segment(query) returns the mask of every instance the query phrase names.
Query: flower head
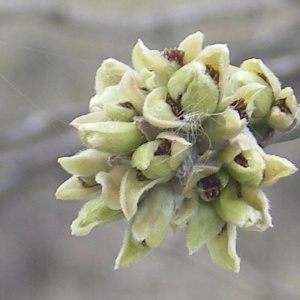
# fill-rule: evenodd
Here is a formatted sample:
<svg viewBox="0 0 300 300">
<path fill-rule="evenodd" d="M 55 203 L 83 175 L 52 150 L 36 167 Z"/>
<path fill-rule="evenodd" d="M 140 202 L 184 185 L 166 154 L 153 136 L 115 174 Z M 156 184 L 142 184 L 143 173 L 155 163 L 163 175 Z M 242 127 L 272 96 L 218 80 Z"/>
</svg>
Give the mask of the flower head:
<svg viewBox="0 0 300 300">
<path fill-rule="evenodd" d="M 196 32 L 183 40 L 178 47 L 151 51 L 140 39 L 132 50 L 132 67 L 111 58 L 104 61 L 96 74 L 96 94 L 90 101 L 88 114 L 76 118 L 71 124 L 78 130 L 80 139 L 87 148 L 71 157 L 60 158 L 58 162 L 72 176 L 57 189 L 56 198 L 64 200 L 88 198 L 71 226 L 72 234 L 79 236 L 87 235 L 94 227 L 101 227 L 123 218 L 128 224 L 123 243 L 115 265 L 116 269 L 129 267 L 141 260 L 154 248 L 159 246 L 171 228 L 175 232 L 181 227 L 186 227 L 186 245 L 191 255 L 205 244 L 213 261 L 222 268 L 238 272 L 240 268 L 240 260 L 236 251 L 237 229 L 263 231 L 272 226 L 272 220 L 269 210 L 269 200 L 261 188 L 274 184 L 281 178 L 293 174 L 297 169 L 291 162 L 278 156 L 267 154 L 259 144 L 272 130 L 289 131 L 297 122 L 297 102 L 291 88 L 282 88 L 275 74 L 259 59 L 248 59 L 238 67 L 230 66 L 228 45 L 218 44 L 202 47 L 203 33 Z"/>
</svg>

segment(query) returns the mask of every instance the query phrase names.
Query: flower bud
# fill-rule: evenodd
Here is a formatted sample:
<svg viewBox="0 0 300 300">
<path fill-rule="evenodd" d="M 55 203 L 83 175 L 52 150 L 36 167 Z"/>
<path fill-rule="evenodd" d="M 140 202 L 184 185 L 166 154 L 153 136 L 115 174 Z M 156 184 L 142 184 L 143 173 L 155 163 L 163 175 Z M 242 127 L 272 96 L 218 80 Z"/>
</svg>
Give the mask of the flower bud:
<svg viewBox="0 0 300 300">
<path fill-rule="evenodd" d="M 89 108 L 90 112 L 95 112 L 102 111 L 105 103 L 113 103 L 119 100 L 119 86 L 117 85 L 112 85 L 114 86 L 109 86 L 105 88 L 102 92 L 97 94 L 93 97 L 91 99 L 89 103 Z"/>
<path fill-rule="evenodd" d="M 101 93 L 106 87 L 116 85 L 119 83 L 122 77 L 126 71 L 131 69 L 130 67 L 123 63 L 115 59 L 111 58 L 104 60 L 101 66 L 97 71 L 95 81 L 95 88 L 97 93 Z"/>
<path fill-rule="evenodd" d="M 172 74 L 181 66 L 174 61 L 170 60 L 162 53 L 157 50 L 149 50 L 140 39 L 133 50 L 132 56 L 132 60 L 134 68 L 139 72 L 147 85 L 147 79 L 152 78 L 152 86 L 148 84 L 147 86 L 151 89 L 161 86 L 165 87 Z"/>
<path fill-rule="evenodd" d="M 279 130 L 289 130 L 294 123 L 298 104 L 293 92 L 293 91 L 289 86 L 280 91 L 275 100 L 272 107 L 267 119 L 268 124 L 273 128 Z"/>
<path fill-rule="evenodd" d="M 86 149 L 70 157 L 62 157 L 58 159 L 58 163 L 69 173 L 73 175 L 82 176 L 95 176 L 98 172 L 103 171 L 107 171 L 111 168 L 108 163 L 108 160 L 110 156 L 108 153 L 104 153 L 93 149 Z"/>
<path fill-rule="evenodd" d="M 202 49 L 203 35 L 200 31 L 197 32 L 188 36 L 179 44 L 178 49 L 184 51 L 183 62 L 184 66 L 185 65 L 189 63 L 197 57 L 201 50 Z"/>
<path fill-rule="evenodd" d="M 162 133 L 158 134 L 156 138 L 163 142 L 165 146 L 169 143 L 170 145 L 170 159 L 169 163 L 172 170 L 176 170 L 187 156 L 188 155 L 187 150 L 191 147 L 191 143 L 189 142 L 185 139 L 179 136 L 175 133 L 167 132 L 160 132 Z M 162 151 L 161 154 L 163 154 Z"/>
<path fill-rule="evenodd" d="M 174 209 L 174 195 L 172 187 L 169 183 L 157 185 L 147 193 L 144 200 L 140 204 L 138 210 L 133 219 L 132 224 L 131 231 L 133 236 L 137 241 L 142 242 L 142 241 L 151 248 L 157 248 L 164 238 L 170 226 L 170 221 L 171 221 Z"/>
<path fill-rule="evenodd" d="M 55 194 L 56 198 L 62 200 L 81 200 L 97 192 L 101 191 L 101 186 L 96 183 L 93 178 L 72 176 L 67 180 L 59 186 Z"/>
<path fill-rule="evenodd" d="M 205 120 L 208 116 L 214 112 L 217 105 L 219 94 L 218 87 L 214 81 L 207 73 L 207 69 L 204 64 L 197 62 L 192 62 L 181 68 L 173 74 L 168 83 L 168 92 L 172 100 L 180 103 L 184 113 L 188 113 L 195 114 L 199 121 Z"/>
<path fill-rule="evenodd" d="M 247 136 L 241 133 L 238 137 L 232 140 L 230 145 L 226 147 L 221 151 L 220 156 L 224 163 L 224 167 L 232 177 L 240 183 L 252 186 L 258 186 L 261 182 L 263 178 L 264 174 L 265 166 L 265 162 L 261 154 L 257 145 Z"/>
<path fill-rule="evenodd" d="M 106 113 L 109 120 L 113 121 L 132 122 L 137 113 L 133 106 L 130 102 L 117 102 L 115 103 L 108 103 L 104 105 L 104 110 Z"/>
<path fill-rule="evenodd" d="M 124 75 L 121 80 L 119 84 L 119 97 L 122 103 L 131 103 L 136 111 L 140 114 L 142 113 L 142 108 L 144 103 L 146 91 L 144 85 L 144 84 L 140 78 L 139 74 L 135 71 L 133 70 L 128 70 Z"/>
<path fill-rule="evenodd" d="M 281 88 L 280 83 L 278 79 L 272 71 L 259 59 L 252 58 L 252 59 L 245 60 L 240 66 L 241 70 L 249 71 L 256 74 L 262 78 L 271 88 L 273 93 L 275 96 L 280 92 Z"/>
<path fill-rule="evenodd" d="M 72 235 L 83 236 L 89 234 L 91 230 L 95 227 L 102 227 L 113 222 L 122 218 L 123 216 L 121 210 L 113 210 L 107 207 L 105 203 L 101 194 L 100 194 L 94 198 L 95 199 L 90 200 L 83 206 L 79 212 L 78 217 L 72 222 L 71 227 Z"/>
<path fill-rule="evenodd" d="M 162 88 L 157 88 L 152 91 L 147 95 L 143 108 L 143 115 L 148 122 L 153 126 L 163 129 L 176 128 L 186 128 L 186 129 L 190 128 L 190 124 L 180 120 L 174 113 L 171 106 L 168 103 L 169 97 L 166 89 L 161 87 Z"/>
<path fill-rule="evenodd" d="M 223 227 L 225 223 L 216 213 L 214 207 L 210 204 L 200 201 L 199 206 L 197 212 L 193 214 L 192 218 L 188 221 L 186 235 L 186 240 L 187 246 L 189 250 L 189 254 L 192 254 L 198 251 L 201 246 L 208 242 L 212 239 L 220 232 Z"/>
<path fill-rule="evenodd" d="M 123 178 L 120 187 L 120 204 L 125 217 L 129 220 L 134 216 L 137 210 L 139 201 L 140 201 L 141 197 L 145 192 L 149 190 L 157 184 L 167 181 L 166 179 L 161 177 L 154 180 L 150 180 L 144 176 L 141 172 L 134 169 L 130 168 L 126 173 Z"/>
<path fill-rule="evenodd" d="M 217 213 L 224 221 L 236 224 L 238 226 L 244 229 L 252 230 L 256 228 L 259 228 L 263 218 L 261 212 L 257 210 L 253 207 L 244 201 L 239 194 L 238 188 L 239 188 L 235 182 L 230 182 L 222 191 L 218 200 L 218 201 L 213 202 Z"/>
<path fill-rule="evenodd" d="M 163 145 L 164 150 L 161 154 L 157 154 L 162 143 L 164 143 L 160 140 L 154 140 L 156 141 L 151 141 L 144 144 L 137 148 L 137 150 L 133 153 L 131 163 L 133 167 L 141 171 L 147 178 L 152 179 L 156 179 L 160 177 L 167 177 L 171 175 L 173 171 L 170 165 L 170 149 L 171 145 L 169 141 L 164 142 L 167 145 Z"/>
<path fill-rule="evenodd" d="M 232 108 L 228 108 L 223 112 L 212 116 L 205 120 L 202 131 L 201 135 L 201 140 L 207 140 L 207 143 L 211 143 L 212 146 L 221 145 L 225 142 L 241 133 L 247 125 L 247 121 L 245 118 L 241 119 L 239 112 Z"/>
<path fill-rule="evenodd" d="M 151 179 L 155 179 L 161 177 L 170 177 L 183 161 L 186 155 L 186 151 L 190 145 L 186 140 L 173 134 L 162 133 L 157 136 L 157 140 L 147 142 L 142 145 L 133 153 L 131 163 L 133 167 L 141 171 L 147 178 Z"/>
<path fill-rule="evenodd" d="M 254 98 L 254 102 L 253 103 L 254 107 L 252 117 L 257 119 L 265 117 L 269 112 L 274 98 L 272 89 L 268 83 L 262 78 L 257 74 L 253 72 L 244 70 L 239 70 L 231 75 L 229 82 L 230 87 L 233 93 L 238 89 L 242 87 L 253 83 L 257 83 L 264 87 L 264 89 L 260 91 L 259 96 Z"/>
<path fill-rule="evenodd" d="M 78 129 L 80 137 L 83 143 L 87 146 L 101 151 L 110 153 L 114 154 L 123 155 L 128 154 L 132 152 L 140 145 L 145 142 L 145 139 L 134 123 L 129 122 L 113 121 L 108 121 L 106 122 L 88 123 L 80 125 Z"/>
<path fill-rule="evenodd" d="M 232 95 L 222 98 L 218 104 L 216 111 L 219 112 L 225 111 L 229 106 L 239 112 L 241 119 L 249 120 L 253 112 L 254 108 L 254 101 L 260 97 L 261 92 L 265 89 L 265 85 L 260 84 L 255 82 L 240 86 Z"/>
<path fill-rule="evenodd" d="M 118 84 L 114 86 L 110 86 L 105 88 L 101 94 L 96 94 L 90 101 L 89 110 L 92 112 L 103 112 L 105 115 L 107 120 L 116 121 L 120 121 L 129 122 L 133 120 L 133 117 L 137 115 L 137 112 L 131 102 L 127 102 L 121 99 L 120 92 L 120 88 Z"/>
<path fill-rule="evenodd" d="M 213 44 L 215 45 L 210 45 L 204 48 L 197 57 L 195 61 L 203 63 L 206 67 L 206 72 L 213 80 L 217 86 L 219 91 L 218 100 L 222 99 L 224 95 L 225 89 L 227 86 L 228 79 L 229 61 L 229 50 L 226 44 Z"/>
<path fill-rule="evenodd" d="M 207 244 L 207 247 L 210 255 L 213 262 L 221 267 L 226 270 L 234 271 L 235 272 L 239 272 L 240 268 L 240 259 L 237 255 L 236 250 L 236 240 L 237 236 L 235 224 L 227 223 L 215 238 L 211 239 Z"/>
<path fill-rule="evenodd" d="M 108 172 L 99 172 L 96 177 L 96 182 L 102 186 L 102 196 L 107 207 L 114 210 L 118 210 L 121 208 L 120 201 L 120 185 L 125 173 L 126 173 L 127 167 L 125 166 L 115 166 Z"/>
<path fill-rule="evenodd" d="M 140 241 L 135 240 L 131 233 L 131 229 L 129 228 L 126 232 L 124 238 L 123 244 L 117 258 L 116 257 L 115 265 L 114 269 L 116 270 L 130 267 L 138 262 L 147 255 L 150 249 L 143 241 L 139 242 Z"/>
</svg>

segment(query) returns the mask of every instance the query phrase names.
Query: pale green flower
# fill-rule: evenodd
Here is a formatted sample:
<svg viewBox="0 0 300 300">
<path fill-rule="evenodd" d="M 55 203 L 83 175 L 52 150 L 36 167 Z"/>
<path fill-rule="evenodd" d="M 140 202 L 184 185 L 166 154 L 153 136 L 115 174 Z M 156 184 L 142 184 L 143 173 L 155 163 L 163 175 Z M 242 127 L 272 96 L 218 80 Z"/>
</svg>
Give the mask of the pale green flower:
<svg viewBox="0 0 300 300">
<path fill-rule="evenodd" d="M 95 182 L 94 178 L 92 177 L 81 177 L 73 175 L 73 176 L 60 185 L 55 194 L 56 198 L 62 200 L 80 200 L 88 197 L 96 193 L 97 192 L 101 191 L 101 186 Z"/>
<path fill-rule="evenodd" d="M 245 201 L 239 193 L 240 185 L 232 181 L 223 189 L 218 198 L 214 203 L 215 208 L 217 213 L 224 221 L 232 223 L 244 229 L 251 230 L 260 230 L 260 225 L 262 222 L 263 217 L 261 212 L 253 207 Z"/>
<path fill-rule="evenodd" d="M 270 126 L 278 130 L 288 130 L 295 123 L 295 119 L 297 111 L 298 104 L 293 92 L 293 91 L 290 87 L 286 87 L 278 93 L 268 116 L 267 121 Z"/>
<path fill-rule="evenodd" d="M 161 52 L 157 50 L 149 50 L 140 39 L 133 50 L 132 55 L 132 62 L 135 69 L 141 74 L 142 78 L 145 82 L 147 88 L 153 89 L 153 88 L 167 85 L 168 81 L 174 72 L 180 68 L 180 63 L 175 60 L 168 59 L 169 54 L 165 52 Z M 178 59 L 181 59 L 181 54 L 178 49 Z"/>
<path fill-rule="evenodd" d="M 254 72 L 248 71 L 250 70 L 239 69 L 231 75 L 229 82 L 230 91 L 233 93 L 238 89 L 248 84 L 255 83 L 259 84 L 265 88 L 260 92 L 260 96 L 256 98 L 254 102 L 254 107 L 252 117 L 258 119 L 264 118 L 269 112 L 271 108 L 272 104 L 274 100 L 274 94 L 271 87 L 261 76 L 261 75 Z"/>
<path fill-rule="evenodd" d="M 132 50 L 132 67 L 111 58 L 105 60 L 97 72 L 95 82 L 96 95 L 90 99 L 88 113 L 73 120 L 71 125 L 78 130 L 80 139 L 87 148 L 71 157 L 62 157 L 57 161 L 72 176 L 57 188 L 56 197 L 62 200 L 73 200 L 88 199 L 71 225 L 72 235 L 81 236 L 89 234 L 94 227 L 102 227 L 122 218 L 127 225 L 122 246 L 115 263 L 115 269 L 130 267 L 146 256 L 150 250 L 159 247 L 171 228 L 175 234 L 183 226 L 186 230 L 186 244 L 190 255 L 206 244 L 212 261 L 226 270 L 239 272 L 240 260 L 236 252 L 236 228 L 254 231 L 263 231 L 272 226 L 269 200 L 261 188 L 274 184 L 281 178 L 292 174 L 298 169 L 285 158 L 266 153 L 261 146 L 275 130 L 288 131 L 298 122 L 298 105 L 291 87 L 282 89 L 277 78 L 260 59 L 247 59 L 238 68 L 230 64 L 228 47 L 224 43 L 203 47 L 203 33 L 197 32 L 188 36 L 176 48 L 166 48 L 162 51 L 148 49 L 140 39 Z"/>
<path fill-rule="evenodd" d="M 97 71 L 96 73 L 95 84 L 95 88 L 97 93 L 101 93 L 105 88 L 111 86 L 116 85 L 119 83 L 123 76 L 126 71 L 131 69 L 130 67 L 123 63 L 115 59 L 111 58 L 104 60 L 101 66 Z"/>
<path fill-rule="evenodd" d="M 232 177 L 240 183 L 252 186 L 258 186 L 262 182 L 264 174 L 266 163 L 259 150 L 257 145 L 250 139 L 248 135 L 243 134 L 239 134 L 236 138 L 231 140 L 230 144 L 220 151 L 220 156 L 224 164 L 225 168 Z"/>
<path fill-rule="evenodd" d="M 185 151 L 189 148 L 190 144 L 186 140 L 175 135 L 164 133 L 158 135 L 156 140 L 145 143 L 136 149 L 132 156 L 131 165 L 135 168 L 141 171 L 146 178 L 151 179 L 156 179 L 160 177 L 171 176 L 183 161 L 187 153 Z"/>
<path fill-rule="evenodd" d="M 229 50 L 226 44 L 215 44 L 205 47 L 199 54 L 195 59 L 195 61 L 203 63 L 206 67 L 206 72 L 214 81 L 217 84 L 219 92 L 219 100 L 223 98 L 227 85 L 229 74 Z"/>
<path fill-rule="evenodd" d="M 170 99 L 170 105 L 175 115 L 180 118 L 182 114 L 194 114 L 201 121 L 202 121 L 215 111 L 218 102 L 219 92 L 217 84 L 207 71 L 207 67 L 200 62 L 193 61 L 179 69 L 176 73 L 174 73 L 168 82 L 168 92 Z M 181 106 L 182 110 L 177 113 L 176 106 Z"/>
<path fill-rule="evenodd" d="M 108 152 L 114 154 L 121 154 L 119 155 L 128 154 L 133 152 L 135 148 L 139 146 L 145 142 L 145 138 L 133 122 L 109 121 L 104 122 L 86 123 L 80 125 L 78 128 L 79 134 L 82 141 L 87 147 L 91 147 L 104 152 Z"/>
</svg>

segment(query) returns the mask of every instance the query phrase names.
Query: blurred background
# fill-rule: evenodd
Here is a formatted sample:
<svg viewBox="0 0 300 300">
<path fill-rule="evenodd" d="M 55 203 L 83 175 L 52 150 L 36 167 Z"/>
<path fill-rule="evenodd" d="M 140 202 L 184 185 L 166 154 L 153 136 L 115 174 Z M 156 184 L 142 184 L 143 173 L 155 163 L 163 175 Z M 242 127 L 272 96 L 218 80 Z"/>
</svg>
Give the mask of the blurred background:
<svg viewBox="0 0 300 300">
<path fill-rule="evenodd" d="M 0 300 L 117 299 L 223 299 L 300 299 L 300 196 L 299 173 L 266 190 L 271 202 L 274 227 L 263 233 L 239 231 L 237 249 L 242 261 L 240 274 L 232 274 L 218 268 L 211 262 L 205 248 L 192 256 L 188 256 L 183 231 L 175 235 L 170 233 L 163 245 L 130 270 L 113 271 L 114 261 L 121 245 L 126 224 L 122 221 L 101 230 L 94 230 L 89 236 L 81 238 L 71 237 L 69 226 L 84 202 L 58 202 L 54 196 L 55 190 L 68 176 L 59 166 L 56 161 L 58 157 L 71 155 L 82 148 L 75 129 L 67 125 L 74 117 L 87 112 L 89 99 L 94 95 L 94 74 L 104 58 L 113 57 L 130 64 L 131 50 L 138 38 L 142 38 L 148 47 L 154 49 L 176 46 L 186 36 L 199 30 L 206 34 L 205 45 L 218 42 L 227 43 L 231 50 L 231 62 L 238 65 L 245 59 L 258 56 L 278 75 L 284 86 L 291 85 L 300 100 L 300 0 L 254 0 L 250 1 L 230 0 L 223 1 L 211 0 L 119 1 L 109 0 L 12 0 L 8 1 L 0 0 L 0 220 Z M 299 140 L 268 147 L 267 151 L 287 157 L 300 167 Z"/>
</svg>

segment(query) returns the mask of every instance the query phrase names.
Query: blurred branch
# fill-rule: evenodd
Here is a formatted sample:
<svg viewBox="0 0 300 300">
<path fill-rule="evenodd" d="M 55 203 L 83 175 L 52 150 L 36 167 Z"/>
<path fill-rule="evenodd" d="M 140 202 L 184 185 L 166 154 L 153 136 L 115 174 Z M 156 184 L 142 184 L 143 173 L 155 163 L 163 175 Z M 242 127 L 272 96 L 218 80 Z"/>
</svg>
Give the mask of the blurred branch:
<svg viewBox="0 0 300 300">
<path fill-rule="evenodd" d="M 187 3 L 165 7 L 163 6 L 159 9 L 154 9 L 142 12 L 126 14 L 122 11 L 117 13 L 111 14 L 102 11 L 100 6 L 95 11 L 79 5 L 75 6 L 62 5 L 55 3 L 50 4 L 45 2 L 31 4 L 26 2 L 22 4 L 18 2 L 18 4 L 10 3 L 0 4 L 0 15 L 6 15 L 29 14 L 40 15 L 44 17 L 56 17 L 66 21 L 71 21 L 89 27 L 101 28 L 101 26 L 115 27 L 124 31 L 130 30 L 134 31 L 138 30 L 149 31 L 161 26 L 174 23 L 179 24 L 195 22 L 199 21 L 204 22 L 210 21 L 225 16 L 239 16 L 239 18 L 248 15 L 254 16 L 260 15 L 262 10 L 268 8 L 292 6 L 292 4 L 279 0 L 274 0 L 270 5 L 269 1 L 261 0 L 258 4 L 252 1 L 244 2 L 242 6 L 239 0 L 231 1 L 230 6 L 228 3 L 215 0 L 213 1 L 202 1 Z"/>
</svg>

